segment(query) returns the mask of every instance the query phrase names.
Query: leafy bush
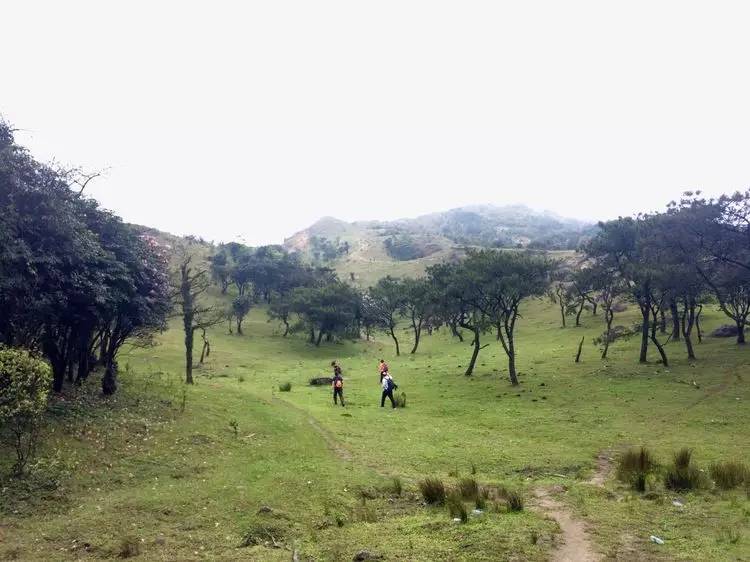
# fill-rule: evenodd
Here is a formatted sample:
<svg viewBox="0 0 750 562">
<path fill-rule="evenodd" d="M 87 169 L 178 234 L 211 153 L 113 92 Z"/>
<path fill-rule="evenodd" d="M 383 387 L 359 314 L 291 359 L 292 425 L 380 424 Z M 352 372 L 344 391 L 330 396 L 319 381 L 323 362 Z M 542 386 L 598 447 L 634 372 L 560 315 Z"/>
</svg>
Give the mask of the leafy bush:
<svg viewBox="0 0 750 562">
<path fill-rule="evenodd" d="M 618 460 L 617 469 L 617 475 L 618 479 L 626 483 L 630 484 L 632 488 L 643 493 L 646 488 L 646 482 L 648 475 L 657 468 L 657 464 L 649 450 L 642 446 L 640 449 L 631 449 L 622 454 Z"/>
<path fill-rule="evenodd" d="M 451 518 L 458 518 L 463 523 L 468 522 L 468 512 L 460 494 L 456 492 L 449 494 L 447 501 L 447 505 Z"/>
<path fill-rule="evenodd" d="M 464 478 L 459 481 L 458 486 L 458 492 L 464 500 L 469 500 L 473 501 L 480 496 L 480 490 L 477 481 L 473 478 Z"/>
<path fill-rule="evenodd" d="M 710 469 L 710 473 L 712 478 L 718 487 L 725 490 L 736 488 L 743 484 L 750 484 L 750 468 L 742 462 L 738 461 L 727 461 L 713 464 Z"/>
<path fill-rule="evenodd" d="M 426 503 L 432 505 L 441 505 L 445 503 L 446 495 L 445 487 L 442 481 L 436 478 L 427 478 L 419 483 L 419 489 Z"/>
<path fill-rule="evenodd" d="M 665 474 L 664 482 L 666 488 L 677 491 L 685 491 L 707 487 L 708 482 L 705 474 L 692 464 L 692 450 L 684 448 L 674 454 L 673 461 L 673 465 L 668 468 Z"/>
<path fill-rule="evenodd" d="M 291 391 L 292 386 L 291 382 L 286 382 L 279 385 L 279 391 L 283 392 L 287 392 Z"/>
<path fill-rule="evenodd" d="M 46 408 L 51 378 L 51 370 L 46 363 L 32 356 L 28 351 L 16 349 L 0 349 L 0 427 L 6 427 L 16 452 L 16 460 L 12 469 L 14 475 L 22 474 L 29 460 L 33 458 L 37 447 L 40 421 Z"/>
</svg>

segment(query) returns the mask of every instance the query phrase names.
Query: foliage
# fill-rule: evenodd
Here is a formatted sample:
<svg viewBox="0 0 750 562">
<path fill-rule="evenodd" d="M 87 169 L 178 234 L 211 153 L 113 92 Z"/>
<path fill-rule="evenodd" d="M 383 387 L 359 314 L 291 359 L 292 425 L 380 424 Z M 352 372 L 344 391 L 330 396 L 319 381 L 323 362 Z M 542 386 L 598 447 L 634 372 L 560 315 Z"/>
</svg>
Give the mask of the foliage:
<svg viewBox="0 0 750 562">
<path fill-rule="evenodd" d="M 0 429 L 4 428 L 10 435 L 16 454 L 16 460 L 12 470 L 15 475 L 22 474 L 27 464 L 34 456 L 37 447 L 39 427 L 42 415 L 46 409 L 51 375 L 49 365 L 30 355 L 28 351 L 16 349 L 0 348 Z"/>
<path fill-rule="evenodd" d="M 88 377 L 97 360 L 105 367 L 101 388 L 107 395 L 116 391 L 116 357 L 125 342 L 131 339 L 148 343 L 153 334 L 163 329 L 170 306 L 166 254 L 156 240 L 99 207 L 97 202 L 72 189 L 75 177 L 68 171 L 39 163 L 27 151 L 15 144 L 9 126 L 0 122 L 0 289 L 0 343 L 42 351 L 51 364 L 54 390 L 61 390 L 66 380 L 79 383 Z"/>
</svg>

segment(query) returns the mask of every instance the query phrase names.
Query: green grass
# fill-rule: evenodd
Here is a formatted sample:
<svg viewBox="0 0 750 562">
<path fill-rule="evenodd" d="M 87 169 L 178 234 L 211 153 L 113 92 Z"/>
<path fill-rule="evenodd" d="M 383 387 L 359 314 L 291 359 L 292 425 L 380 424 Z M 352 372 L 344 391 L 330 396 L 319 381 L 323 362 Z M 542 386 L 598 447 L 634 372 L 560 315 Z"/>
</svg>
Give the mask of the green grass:
<svg viewBox="0 0 750 562">
<path fill-rule="evenodd" d="M 645 445 L 662 465 L 670 464 L 672 452 L 686 447 L 694 451 L 693 462 L 707 473 L 712 463 L 748 457 L 750 349 L 738 349 L 731 340 L 707 338 L 696 347 L 697 361 L 688 362 L 681 343 L 668 344 L 671 366 L 637 364 L 637 341 L 614 343 L 608 363 L 600 361 L 597 349 L 586 343 L 580 364 L 573 361 L 581 335 L 588 341 L 601 332 L 601 318 L 585 315 L 583 328 L 560 329 L 555 307 L 535 301 L 524 308 L 517 341 L 521 386 L 510 387 L 501 346 L 488 334 L 473 377 L 462 376 L 471 351 L 442 332 L 425 338 L 417 354 L 394 357 L 391 342 L 381 334 L 375 342 L 343 342 L 312 347 L 300 338 L 281 338 L 259 309 L 246 320 L 246 336 L 227 335 L 223 326 L 213 330 L 211 360 L 196 371 L 196 385 L 188 388 L 182 412 L 182 337 L 175 324 L 155 348 L 126 350 L 120 358 L 122 390 L 110 401 L 98 396 L 96 381 L 53 402 L 39 468 L 27 482 L 6 482 L 0 512 L 0 559 L 59 560 L 115 558 L 128 540 L 139 540 L 140 560 L 289 560 L 293 549 L 319 560 L 349 560 L 363 548 L 393 560 L 548 560 L 557 525 L 529 507 L 533 487 L 561 484 L 568 489 L 556 498 L 589 524 L 593 544 L 605 556 L 636 552 L 644 558 L 684 560 L 737 560 L 750 558 L 750 504 L 745 490 L 672 492 L 659 487 L 648 500 L 611 476 L 602 489 L 584 482 L 596 467 L 596 453 Z M 438 477 L 451 489 L 472 472 L 479 487 L 516 489 L 528 504 L 523 511 L 489 510 L 459 526 L 445 508 L 423 506 L 417 483 L 427 477 Z M 384 356 L 410 405 L 404 409 L 380 408 L 377 361 Z M 343 365 L 347 407 L 334 407 L 329 387 L 309 387 L 309 378 L 327 374 L 333 358 Z M 704 330 L 725 322 L 719 313 L 706 314 Z M 651 533 L 666 539 L 661 547 L 647 541 Z M 615 318 L 615 324 L 631 322 L 632 311 Z M 4 473 L 11 455 L 1 452 L 0 468 Z M 678 496 L 685 508 L 671 505 Z M 394 477 L 403 489 L 395 494 Z M 292 392 L 279 391 L 288 382 Z"/>
</svg>

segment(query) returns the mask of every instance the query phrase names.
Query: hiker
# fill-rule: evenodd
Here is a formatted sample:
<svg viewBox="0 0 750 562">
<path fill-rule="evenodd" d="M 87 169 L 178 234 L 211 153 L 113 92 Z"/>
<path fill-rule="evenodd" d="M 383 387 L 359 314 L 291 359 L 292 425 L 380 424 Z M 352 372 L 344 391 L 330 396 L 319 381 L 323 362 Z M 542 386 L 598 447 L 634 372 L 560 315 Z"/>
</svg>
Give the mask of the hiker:
<svg viewBox="0 0 750 562">
<path fill-rule="evenodd" d="M 331 366 L 333 369 L 334 377 L 337 375 L 342 375 L 342 370 L 340 366 L 338 364 L 335 360 L 331 362 Z"/>
<path fill-rule="evenodd" d="M 384 407 L 386 396 L 391 400 L 392 408 L 396 408 L 396 404 L 394 399 L 393 394 L 394 389 L 398 388 L 387 370 L 383 372 L 381 382 L 382 388 L 381 403 L 381 407 Z"/>
<path fill-rule="evenodd" d="M 380 359 L 379 365 L 378 370 L 379 368 L 380 378 L 380 383 L 382 384 L 384 373 L 388 372 L 389 368 L 387 364 L 388 363 L 385 363 L 384 359 Z"/>
<path fill-rule="evenodd" d="M 334 376 L 332 380 L 333 397 L 334 405 L 338 404 L 337 403 L 337 398 L 340 398 L 342 408 L 345 407 L 343 392 L 343 378 L 341 374 L 341 369 L 339 368 L 335 369 Z"/>
</svg>

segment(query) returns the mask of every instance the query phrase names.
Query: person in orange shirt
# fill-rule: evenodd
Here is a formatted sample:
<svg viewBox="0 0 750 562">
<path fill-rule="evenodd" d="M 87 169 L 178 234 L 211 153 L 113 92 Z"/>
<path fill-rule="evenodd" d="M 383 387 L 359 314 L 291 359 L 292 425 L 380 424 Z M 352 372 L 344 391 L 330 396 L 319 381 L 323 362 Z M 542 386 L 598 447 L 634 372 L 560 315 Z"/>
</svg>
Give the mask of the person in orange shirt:
<svg viewBox="0 0 750 562">
<path fill-rule="evenodd" d="M 384 359 L 380 359 L 379 366 L 380 382 L 382 385 L 382 381 L 385 373 L 389 371 L 389 367 L 388 367 L 387 363 L 385 363 Z"/>
</svg>

